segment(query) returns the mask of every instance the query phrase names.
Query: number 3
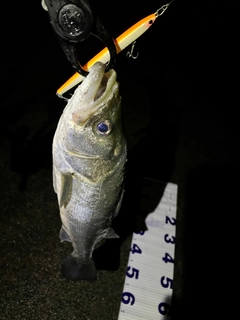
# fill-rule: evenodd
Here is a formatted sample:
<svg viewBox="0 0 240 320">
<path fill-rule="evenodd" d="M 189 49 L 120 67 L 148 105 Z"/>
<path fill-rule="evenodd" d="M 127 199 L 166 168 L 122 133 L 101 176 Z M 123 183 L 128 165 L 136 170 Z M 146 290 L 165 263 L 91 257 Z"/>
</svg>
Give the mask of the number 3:
<svg viewBox="0 0 240 320">
<path fill-rule="evenodd" d="M 170 237 L 172 238 L 167 238 L 170 236 L 167 234 L 165 234 L 164 239 L 166 243 L 169 243 L 174 244 L 175 242 L 175 236 Z"/>
</svg>

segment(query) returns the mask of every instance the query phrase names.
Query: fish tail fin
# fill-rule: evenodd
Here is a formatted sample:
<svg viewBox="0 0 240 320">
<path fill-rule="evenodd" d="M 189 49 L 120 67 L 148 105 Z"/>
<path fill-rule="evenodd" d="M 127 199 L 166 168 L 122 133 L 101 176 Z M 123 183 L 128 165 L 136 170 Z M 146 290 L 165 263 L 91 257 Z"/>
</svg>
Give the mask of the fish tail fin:
<svg viewBox="0 0 240 320">
<path fill-rule="evenodd" d="M 85 280 L 87 280 L 92 281 L 97 279 L 97 271 L 94 263 L 92 259 L 90 263 L 84 264 L 80 263 L 78 259 L 77 259 L 71 255 L 70 254 L 63 262 L 61 266 L 61 270 L 62 274 L 66 279 L 74 281 Z"/>
</svg>

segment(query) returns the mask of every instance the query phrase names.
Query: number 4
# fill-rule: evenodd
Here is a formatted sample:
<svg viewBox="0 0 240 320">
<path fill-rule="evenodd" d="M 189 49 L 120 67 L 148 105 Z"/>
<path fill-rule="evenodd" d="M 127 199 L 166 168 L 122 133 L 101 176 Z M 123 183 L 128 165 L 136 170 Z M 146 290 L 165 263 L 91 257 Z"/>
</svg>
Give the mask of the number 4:
<svg viewBox="0 0 240 320">
<path fill-rule="evenodd" d="M 162 260 L 166 263 L 170 262 L 173 263 L 174 263 L 174 259 L 169 255 L 171 254 L 165 253 L 165 257 L 162 258 Z"/>
<path fill-rule="evenodd" d="M 133 245 L 130 251 L 134 254 L 134 253 L 138 253 L 141 254 L 142 252 L 142 250 L 137 246 L 139 245 L 134 244 Z"/>
</svg>

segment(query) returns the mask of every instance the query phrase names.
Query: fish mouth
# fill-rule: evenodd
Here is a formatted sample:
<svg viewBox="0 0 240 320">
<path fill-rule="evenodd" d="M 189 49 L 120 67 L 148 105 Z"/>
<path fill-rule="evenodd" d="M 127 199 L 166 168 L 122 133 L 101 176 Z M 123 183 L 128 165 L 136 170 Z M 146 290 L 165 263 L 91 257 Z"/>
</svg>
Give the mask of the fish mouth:
<svg viewBox="0 0 240 320">
<path fill-rule="evenodd" d="M 117 83 L 116 80 L 116 73 L 113 69 L 105 73 L 105 65 L 100 62 L 96 62 L 90 70 L 88 75 L 81 84 L 76 90 L 73 97 L 71 98 L 71 102 L 73 99 L 75 109 L 72 113 L 72 120 L 77 124 L 81 124 L 85 121 L 91 116 L 99 109 L 100 109 L 105 102 L 108 101 L 116 90 Z"/>
</svg>

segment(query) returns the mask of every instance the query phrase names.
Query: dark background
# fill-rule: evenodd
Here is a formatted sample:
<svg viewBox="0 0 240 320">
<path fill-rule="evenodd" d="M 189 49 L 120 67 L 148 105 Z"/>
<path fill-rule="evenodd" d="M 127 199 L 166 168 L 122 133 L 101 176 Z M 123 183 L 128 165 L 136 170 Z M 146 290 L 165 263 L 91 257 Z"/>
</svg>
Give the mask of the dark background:
<svg viewBox="0 0 240 320">
<path fill-rule="evenodd" d="M 70 245 L 60 243 L 58 236 L 61 224 L 55 195 L 52 186 L 51 144 L 54 132 L 65 103 L 55 95 L 57 89 L 74 73 L 61 48 L 50 25 L 48 15 L 41 7 L 40 0 L 21 2 L 6 2 L 2 3 L 1 34 L 0 178 L 0 319 L 89 319 L 112 320 L 117 319 L 125 275 L 132 232 L 141 227 L 141 212 L 138 205 L 143 176 L 178 184 L 178 203 L 175 254 L 174 283 L 172 305 L 172 319 L 215 319 L 221 315 L 227 319 L 240 312 L 237 304 L 239 264 L 238 260 L 239 170 L 239 56 L 240 6 L 238 0 L 214 1 L 175 1 L 147 32 L 138 39 L 135 48 L 139 55 L 137 60 L 126 58 L 126 50 L 120 53 L 115 67 L 123 100 L 123 121 L 129 148 L 127 185 L 122 208 L 114 226 L 121 236 L 119 241 L 109 241 L 93 255 L 100 273 L 97 282 L 69 282 L 62 277 L 59 268 L 61 260 L 72 251 Z M 166 2 L 150 0 L 145 3 L 136 0 L 108 1 L 92 2 L 100 18 L 115 38 L 136 22 L 157 10 Z M 98 52 L 90 40 L 79 48 L 79 58 L 84 63 Z"/>
</svg>

